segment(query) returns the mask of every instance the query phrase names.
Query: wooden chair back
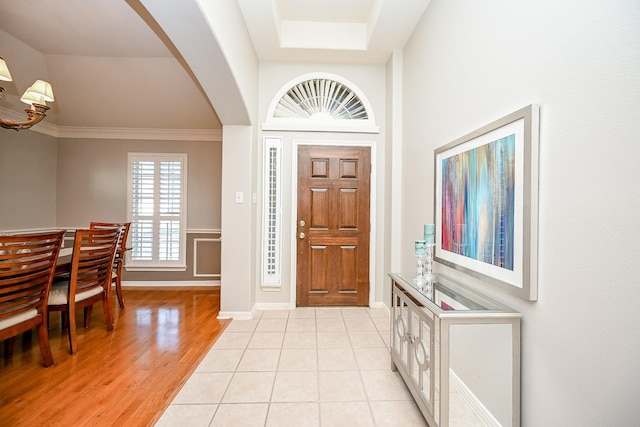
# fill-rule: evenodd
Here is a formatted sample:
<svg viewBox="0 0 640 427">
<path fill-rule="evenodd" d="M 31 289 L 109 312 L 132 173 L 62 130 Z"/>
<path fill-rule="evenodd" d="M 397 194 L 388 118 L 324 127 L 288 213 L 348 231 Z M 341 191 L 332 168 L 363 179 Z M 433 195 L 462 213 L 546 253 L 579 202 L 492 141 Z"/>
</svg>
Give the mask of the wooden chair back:
<svg viewBox="0 0 640 427">
<path fill-rule="evenodd" d="M 120 308 L 125 308 L 124 298 L 122 288 L 122 272 L 124 264 L 124 260 L 125 252 L 129 249 L 126 247 L 131 222 L 121 223 L 97 222 L 90 222 L 90 229 L 105 229 L 117 227 L 122 227 L 122 231 L 118 243 L 114 267 L 113 281 L 116 287 L 116 294 Z"/>
<path fill-rule="evenodd" d="M 119 262 L 123 259 L 124 253 L 126 250 L 126 245 L 131 224 L 131 222 L 121 223 L 99 222 L 90 222 L 90 229 L 106 229 L 111 228 L 122 227 L 122 231 L 118 241 L 118 247 L 117 251 L 116 258 Z"/>
<path fill-rule="evenodd" d="M 53 364 L 46 325 L 47 303 L 57 260 L 63 240 L 64 231 L 43 233 L 0 236 L 0 340 L 10 339 L 25 331 L 38 327 L 38 331 L 41 351 L 45 367 Z"/>
<path fill-rule="evenodd" d="M 69 304 L 73 306 L 74 296 L 90 291 L 101 286 L 108 295 L 111 282 L 111 272 L 116 254 L 118 241 L 122 232 L 122 227 L 95 229 L 76 229 L 71 267 L 69 294 Z"/>
<path fill-rule="evenodd" d="M 48 307 L 50 312 L 60 310 L 63 314 L 63 327 L 68 327 L 68 334 L 71 354 L 76 354 L 78 349 L 76 318 L 76 309 L 84 308 L 84 327 L 89 328 L 93 304 L 101 301 L 108 332 L 113 330 L 113 317 L 111 309 L 111 285 L 113 265 L 116 253 L 118 240 L 123 227 L 103 229 L 77 229 L 75 234 L 70 273 L 67 280 L 58 281 L 53 285 Z"/>
</svg>

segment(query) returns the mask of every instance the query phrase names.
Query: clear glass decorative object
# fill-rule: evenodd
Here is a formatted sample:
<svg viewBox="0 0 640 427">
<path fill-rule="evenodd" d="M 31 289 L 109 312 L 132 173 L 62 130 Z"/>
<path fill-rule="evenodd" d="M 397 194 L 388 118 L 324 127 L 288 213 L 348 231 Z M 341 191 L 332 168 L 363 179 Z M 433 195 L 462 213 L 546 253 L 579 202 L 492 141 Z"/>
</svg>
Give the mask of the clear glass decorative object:
<svg viewBox="0 0 640 427">
<path fill-rule="evenodd" d="M 433 265 L 433 261 L 435 244 L 431 243 L 429 244 L 425 244 L 425 260 L 424 273 L 423 273 L 425 281 L 432 282 L 435 278 L 435 277 L 432 271 Z"/>
<path fill-rule="evenodd" d="M 416 276 L 414 280 L 416 284 L 420 287 L 424 284 L 425 280 L 425 272 L 427 256 L 426 242 L 423 240 L 415 240 L 415 254 L 417 259 L 416 264 Z"/>
</svg>

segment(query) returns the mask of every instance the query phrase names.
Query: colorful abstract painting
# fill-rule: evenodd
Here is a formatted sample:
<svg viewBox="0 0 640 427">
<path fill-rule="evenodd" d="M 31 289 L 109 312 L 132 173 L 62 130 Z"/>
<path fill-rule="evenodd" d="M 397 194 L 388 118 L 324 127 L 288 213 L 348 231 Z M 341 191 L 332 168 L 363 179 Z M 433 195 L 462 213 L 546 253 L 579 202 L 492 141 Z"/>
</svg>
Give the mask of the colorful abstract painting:
<svg viewBox="0 0 640 427">
<path fill-rule="evenodd" d="M 442 159 L 441 171 L 442 175 L 441 249 L 509 270 L 514 269 L 514 223 L 515 219 L 514 200 L 516 184 L 515 161 L 516 134 L 511 134 L 476 148 Z"/>
<path fill-rule="evenodd" d="M 513 295 L 532 301 L 537 300 L 538 284 L 537 258 L 538 254 L 538 187 L 540 106 L 532 104 L 500 118 L 435 149 L 434 154 L 434 173 L 435 189 L 434 206 L 435 242 L 434 261 L 449 269 L 469 275 Z"/>
</svg>

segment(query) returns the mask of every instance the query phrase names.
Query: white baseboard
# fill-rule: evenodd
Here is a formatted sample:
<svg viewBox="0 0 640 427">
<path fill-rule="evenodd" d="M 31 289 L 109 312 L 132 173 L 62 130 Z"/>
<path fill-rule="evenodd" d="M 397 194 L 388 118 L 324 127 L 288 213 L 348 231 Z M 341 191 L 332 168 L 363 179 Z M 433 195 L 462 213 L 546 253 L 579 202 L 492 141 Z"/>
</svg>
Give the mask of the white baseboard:
<svg viewBox="0 0 640 427">
<path fill-rule="evenodd" d="M 202 280 L 200 281 L 132 281 L 123 281 L 122 284 L 123 288 L 149 287 L 160 288 L 169 287 L 173 288 L 180 287 L 220 287 L 220 280 Z"/>
<path fill-rule="evenodd" d="M 254 311 L 259 311 L 282 310 L 288 310 L 295 309 L 295 306 L 292 307 L 290 303 L 256 303 L 254 306 Z"/>
<path fill-rule="evenodd" d="M 223 320 L 227 319 L 244 320 L 252 320 L 254 317 L 254 313 L 251 311 L 244 312 L 234 311 L 219 311 L 217 318 Z"/>
<path fill-rule="evenodd" d="M 250 320 L 254 318 L 257 311 L 292 310 L 296 308 L 296 306 L 289 303 L 256 303 L 253 307 L 251 311 L 245 312 L 220 311 L 218 317 L 220 319 L 227 319 L 231 318 L 241 320 Z M 389 308 L 384 303 L 378 302 L 371 306 L 371 308 L 384 308 L 389 315 Z"/>
<path fill-rule="evenodd" d="M 383 308 L 386 310 L 387 314 L 391 315 L 390 314 L 390 311 L 388 306 L 382 302 L 375 302 L 371 304 L 370 303 L 370 308 L 377 308 L 375 309 Z"/>
<path fill-rule="evenodd" d="M 469 405 L 485 424 L 487 427 L 503 427 L 500 423 L 490 412 L 460 378 L 456 375 L 454 371 L 450 369 L 450 384 L 465 400 Z"/>
</svg>

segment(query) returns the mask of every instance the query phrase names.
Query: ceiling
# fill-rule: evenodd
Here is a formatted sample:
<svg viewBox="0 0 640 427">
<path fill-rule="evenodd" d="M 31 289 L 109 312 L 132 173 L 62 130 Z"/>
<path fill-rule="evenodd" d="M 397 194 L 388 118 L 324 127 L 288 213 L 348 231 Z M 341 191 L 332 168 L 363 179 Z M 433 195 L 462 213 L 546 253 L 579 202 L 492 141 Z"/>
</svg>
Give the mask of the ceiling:
<svg viewBox="0 0 640 427">
<path fill-rule="evenodd" d="M 17 101 L 22 93 L 37 77 L 53 83 L 56 98 L 46 120 L 62 127 L 90 127 L 200 129 L 220 128 L 220 123 L 207 97 L 156 34 L 129 4 L 132 0 L 39 0 L 35 1 L 0 1 L 0 54 L 6 61 L 13 76 L 14 82 L 4 82 L 5 96 L 0 102 L 0 110 L 20 111 L 26 106 Z M 430 0 L 237 0 L 258 58 L 263 61 L 385 64 L 393 50 L 403 47 Z"/>
</svg>

